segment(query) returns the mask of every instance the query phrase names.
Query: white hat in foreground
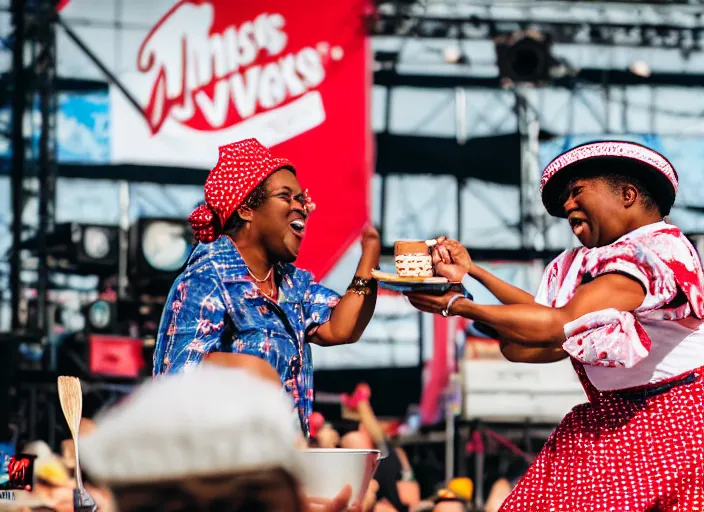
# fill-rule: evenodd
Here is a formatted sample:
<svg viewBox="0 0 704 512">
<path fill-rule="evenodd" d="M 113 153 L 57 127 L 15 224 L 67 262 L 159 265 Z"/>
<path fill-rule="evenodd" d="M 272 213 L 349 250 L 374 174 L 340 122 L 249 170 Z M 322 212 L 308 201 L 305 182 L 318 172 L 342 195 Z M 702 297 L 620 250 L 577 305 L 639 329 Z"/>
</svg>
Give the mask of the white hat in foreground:
<svg viewBox="0 0 704 512">
<path fill-rule="evenodd" d="M 97 419 L 97 429 L 88 436 L 79 438 L 79 447 L 82 466 L 93 478 L 114 486 L 118 485 L 180 479 L 186 477 L 233 474 L 242 471 L 281 467 L 303 481 L 304 477 L 295 443 L 298 434 L 291 419 L 292 404 L 282 393 L 281 388 L 244 370 L 204 365 L 192 372 L 166 376 L 144 384 L 122 403 Z"/>
</svg>

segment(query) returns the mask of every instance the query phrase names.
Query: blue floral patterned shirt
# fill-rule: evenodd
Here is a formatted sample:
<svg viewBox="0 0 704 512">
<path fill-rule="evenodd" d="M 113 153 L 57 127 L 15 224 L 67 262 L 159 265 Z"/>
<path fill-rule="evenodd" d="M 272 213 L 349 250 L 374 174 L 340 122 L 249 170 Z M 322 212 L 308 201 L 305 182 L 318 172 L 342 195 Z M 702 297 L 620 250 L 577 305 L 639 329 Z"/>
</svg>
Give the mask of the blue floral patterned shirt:
<svg viewBox="0 0 704 512">
<path fill-rule="evenodd" d="M 308 421 L 313 405 L 313 372 L 311 350 L 305 336 L 315 327 L 329 321 L 333 307 L 339 302 L 339 295 L 313 281 L 312 274 L 288 264 L 277 265 L 276 271 L 280 277 L 277 303 L 263 295 L 249 275 L 244 261 L 229 237 L 221 236 L 215 242 L 199 244 L 191 256 L 185 270 L 175 281 L 166 302 L 157 337 L 154 358 L 154 375 L 185 371 L 196 366 L 209 352 L 229 352 L 253 355 L 268 361 L 279 373 L 283 386 L 295 403 L 303 432 L 308 435 Z"/>
</svg>

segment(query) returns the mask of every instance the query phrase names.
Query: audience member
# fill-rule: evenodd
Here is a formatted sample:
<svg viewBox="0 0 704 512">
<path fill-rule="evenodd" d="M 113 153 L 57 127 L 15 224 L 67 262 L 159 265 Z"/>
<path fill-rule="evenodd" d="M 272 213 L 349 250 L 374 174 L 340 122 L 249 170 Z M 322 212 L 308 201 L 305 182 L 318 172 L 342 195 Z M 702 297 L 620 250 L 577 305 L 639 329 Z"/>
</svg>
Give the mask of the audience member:
<svg viewBox="0 0 704 512">
<path fill-rule="evenodd" d="M 96 431 L 80 440 L 81 458 L 88 474 L 111 487 L 120 512 L 217 510 L 222 512 L 251 510 L 292 512 L 301 510 L 342 511 L 348 508 L 352 490 L 348 486 L 332 501 L 307 500 L 301 487 L 307 477 L 295 445 L 299 434 L 290 418 L 291 404 L 281 392 L 280 383 L 268 382 L 248 369 L 227 368 L 205 365 L 190 373 L 178 374 L 146 383 L 119 406 L 99 418 Z M 248 363 L 240 359 L 231 362 L 246 367 Z M 371 507 L 373 495 L 365 505 Z"/>
</svg>

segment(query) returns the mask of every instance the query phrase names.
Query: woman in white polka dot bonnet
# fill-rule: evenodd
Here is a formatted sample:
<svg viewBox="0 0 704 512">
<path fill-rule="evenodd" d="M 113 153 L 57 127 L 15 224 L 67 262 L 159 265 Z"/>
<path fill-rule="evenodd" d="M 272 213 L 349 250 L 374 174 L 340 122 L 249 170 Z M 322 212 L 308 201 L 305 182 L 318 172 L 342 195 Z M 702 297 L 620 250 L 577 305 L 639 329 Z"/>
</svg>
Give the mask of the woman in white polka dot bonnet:
<svg viewBox="0 0 704 512">
<path fill-rule="evenodd" d="M 458 281 L 476 278 L 505 305 L 484 307 L 454 292 L 444 296 L 410 296 L 411 303 L 423 311 L 463 316 L 486 325 L 500 341 L 503 354 L 512 362 L 547 363 L 569 357 L 586 391 L 588 402 L 573 409 L 556 428 L 539 456 L 503 504 L 501 512 L 586 511 L 704 511 L 704 277 L 698 253 L 676 226 L 665 222 L 678 191 L 678 177 L 669 160 L 651 149 L 629 142 L 606 141 L 586 144 L 562 153 L 545 168 L 541 181 L 542 199 L 549 214 L 566 219 L 583 247 L 565 251 L 547 266 L 536 297 L 509 285 L 473 263 L 467 251 L 455 240 L 440 239 L 433 254 L 437 273 Z"/>
<path fill-rule="evenodd" d="M 154 360 L 154 375 L 185 371 L 199 364 L 211 353 L 247 354 L 263 359 L 275 369 L 285 390 L 293 399 L 302 430 L 307 436 L 313 403 L 313 372 L 310 343 L 331 347 L 359 340 L 375 309 L 377 286 L 370 273 L 378 266 L 381 246 L 378 233 L 371 226 L 364 229 L 361 238 L 362 254 L 355 274 L 344 296 L 318 284 L 310 273 L 294 266 L 314 205 L 307 191 L 300 186 L 293 163 L 277 156 L 253 138 L 220 147 L 218 161 L 205 182 L 205 203 L 194 210 L 190 218 L 197 244 L 184 271 L 174 282 L 165 306 L 157 339 Z"/>
</svg>

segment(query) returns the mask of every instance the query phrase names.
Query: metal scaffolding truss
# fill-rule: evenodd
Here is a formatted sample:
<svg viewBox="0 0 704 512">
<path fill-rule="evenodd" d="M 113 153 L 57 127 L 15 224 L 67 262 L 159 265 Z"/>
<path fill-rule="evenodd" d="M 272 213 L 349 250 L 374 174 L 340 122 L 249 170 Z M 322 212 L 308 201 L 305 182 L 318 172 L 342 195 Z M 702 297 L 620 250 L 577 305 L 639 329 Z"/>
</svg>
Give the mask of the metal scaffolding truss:
<svg viewBox="0 0 704 512">
<path fill-rule="evenodd" d="M 502 1 L 488 2 L 428 0 L 414 3 L 394 2 L 382 4 L 375 30 L 375 95 L 385 103 L 384 114 L 376 117 L 376 130 L 399 135 L 454 138 L 460 145 L 473 138 L 520 133 L 521 173 L 516 183 L 518 198 L 509 191 L 488 190 L 460 176 L 433 202 L 428 198 L 423 216 L 414 215 L 411 207 L 403 204 L 419 205 L 407 194 L 394 218 L 412 232 L 412 224 L 430 218 L 447 219 L 448 209 L 457 211 L 457 220 L 443 223 L 470 247 L 478 238 L 509 251 L 522 259 L 543 250 L 563 248 L 571 238 L 559 223 L 545 215 L 538 191 L 540 161 L 537 141 L 576 134 L 597 136 L 640 133 L 703 134 L 704 99 L 692 85 L 704 84 L 704 69 L 697 75 L 702 55 L 688 72 L 687 59 L 704 48 L 703 9 L 679 6 L 604 4 L 585 2 L 530 2 Z M 533 28 L 551 35 L 557 53 L 570 56 L 565 62 L 591 63 L 597 67 L 574 70 L 539 88 L 504 89 L 494 58 L 493 39 L 497 35 Z M 641 57 L 646 48 L 651 48 L 652 73 L 646 80 L 628 70 L 628 47 L 633 59 Z M 473 224 L 481 217 L 491 231 L 502 230 L 507 236 L 499 241 L 475 230 L 468 236 L 466 201 L 471 201 Z M 507 205 L 514 200 L 520 203 L 520 212 L 511 212 Z M 448 62 L 447 51 L 460 56 Z M 416 229 L 415 234 L 434 234 L 428 230 Z M 675 94 L 688 101 L 669 101 Z M 393 170 L 382 170 L 386 181 Z M 429 173 L 450 174 L 436 168 Z M 401 107 L 413 103 L 413 110 Z"/>
<path fill-rule="evenodd" d="M 490 258 L 503 257 L 526 259 L 544 251 L 555 251 L 571 241 L 567 228 L 545 214 L 538 190 L 540 178 L 539 139 L 576 134 L 600 136 L 643 132 L 676 131 L 691 126 L 693 131 L 700 124 L 691 112 L 657 110 L 656 101 L 658 94 L 649 88 L 602 87 L 576 83 L 573 89 L 555 88 L 509 90 L 474 88 L 439 89 L 421 92 L 414 88 L 390 88 L 376 91 L 386 100 L 384 118 L 374 128 L 397 136 L 446 137 L 461 145 L 474 138 L 520 133 L 521 173 L 516 179 L 515 188 L 497 185 L 467 176 L 456 176 L 438 166 L 427 171 L 436 176 L 431 180 L 418 176 L 408 176 L 405 168 L 380 168 L 380 212 L 377 222 L 385 230 L 383 238 L 390 251 L 393 240 L 399 238 L 435 236 L 439 234 L 454 236 L 474 249 L 504 249 L 481 251 L 477 254 Z M 394 108 L 395 100 L 414 103 L 414 110 Z M 695 97 L 689 105 L 699 105 L 704 111 L 704 101 Z M 414 101 L 415 95 L 427 96 L 426 101 Z M 513 207 L 514 203 L 520 203 L 520 211 Z M 681 121 L 689 115 L 689 124 Z"/>
<path fill-rule="evenodd" d="M 551 32 L 556 42 L 584 44 L 589 43 L 662 47 L 678 45 L 695 46 L 702 42 L 704 24 L 701 15 L 704 4 L 695 5 L 669 2 L 658 5 L 646 2 L 630 3 L 604 2 L 536 1 L 517 1 L 426 0 L 415 2 L 383 2 L 380 6 L 376 30 L 378 34 L 403 36 L 416 35 L 420 37 L 482 39 L 501 33 L 530 28 Z"/>
<path fill-rule="evenodd" d="M 569 88 L 555 85 L 533 89 L 525 98 L 536 113 L 540 122 L 543 137 L 579 134 L 659 133 L 666 135 L 691 135 L 704 133 L 701 120 L 704 113 L 704 97 L 697 88 L 642 85 L 614 85 L 608 82 L 608 72 L 602 85 L 573 79 Z M 392 98 L 392 114 L 390 118 L 390 131 L 394 133 L 429 135 L 455 138 L 459 136 L 476 137 L 509 133 L 515 130 L 518 122 L 513 91 L 493 87 L 467 86 L 464 77 L 444 77 L 438 80 L 417 82 L 414 76 L 398 74 L 394 80 L 377 80 L 376 96 L 380 98 L 390 94 Z M 428 100 L 414 103 L 414 112 L 407 111 L 393 112 L 408 98 L 415 99 L 421 92 Z M 466 126 L 457 125 L 458 112 L 466 112 Z M 464 88 L 463 104 L 457 104 L 457 87 Z M 385 127 L 380 115 L 374 128 L 381 131 Z"/>
<path fill-rule="evenodd" d="M 54 21 L 56 0 L 13 0 L 11 6 L 13 31 L 7 42 L 12 47 L 13 61 L 10 89 L 12 93 L 12 130 L 11 134 L 12 162 L 11 174 L 13 219 L 12 232 L 13 240 L 10 258 L 11 326 L 13 332 L 25 331 L 20 319 L 20 300 L 22 296 L 21 274 L 26 268 L 27 259 L 23 258 L 19 248 L 23 240 L 34 235 L 38 243 L 37 266 L 32 270 L 37 270 L 37 298 L 38 338 L 44 337 L 48 322 L 47 293 L 49 281 L 49 271 L 46 247 L 46 237 L 53 227 L 56 178 L 56 120 L 57 108 L 55 90 L 56 66 Z M 40 114 L 38 127 L 30 112 L 37 102 Z"/>
<path fill-rule="evenodd" d="M 393 34 L 402 49 L 389 53 L 385 35 L 373 38 L 380 69 L 375 74 L 375 130 L 381 133 L 453 138 L 460 146 L 479 137 L 521 133 L 523 158 L 537 159 L 537 152 L 527 150 L 525 114 L 535 117 L 529 124 L 539 127 L 538 138 L 555 135 L 621 133 L 636 131 L 703 130 L 698 120 L 699 104 L 704 113 L 704 101 L 694 98 L 681 111 L 657 109 L 658 100 L 669 93 L 666 87 L 638 86 L 638 79 L 609 69 L 587 69 L 575 77 L 566 76 L 549 87 L 519 91 L 502 89 L 492 61 L 488 73 L 471 72 L 482 58 L 491 55 L 491 35 L 529 26 L 553 30 L 556 42 L 568 46 L 598 41 L 604 45 L 626 46 L 634 43 L 662 48 L 687 46 L 687 41 L 698 42 L 703 26 L 696 14 L 702 9 L 640 5 L 598 4 L 592 2 L 427 0 L 415 3 L 403 2 L 381 3 L 377 34 Z M 411 212 L 420 203 L 407 197 L 393 207 L 403 210 L 390 220 L 397 230 L 415 234 L 438 229 L 441 224 L 467 242 L 482 236 L 491 247 L 501 247 L 509 251 L 524 248 L 529 241 L 537 247 L 557 247 L 563 242 L 551 243 L 551 225 L 543 226 L 527 202 L 535 193 L 536 181 L 529 185 L 524 172 L 516 181 L 515 190 L 466 177 L 457 177 L 445 172 L 447 185 L 427 194 L 423 215 Z M 58 31 L 74 41 L 86 59 L 105 74 L 120 69 L 119 51 L 101 53 L 101 59 L 91 58 L 80 43 L 99 30 L 140 30 L 144 26 L 117 0 L 110 11 L 121 14 L 109 17 L 87 8 L 76 15 L 82 18 L 64 18 Z M 483 44 L 483 51 L 470 54 L 470 66 L 460 64 L 437 73 L 429 66 L 424 74 L 406 72 L 408 54 L 413 54 L 420 42 L 428 45 L 441 65 L 445 63 L 438 50 L 450 40 Z M 387 203 L 388 179 L 402 179 L 403 169 L 382 169 L 380 203 Z M 479 213 L 486 219 L 482 234 L 468 228 L 466 203 L 476 206 L 471 215 Z M 672 83 L 673 77 L 656 72 L 649 83 Z M 537 240 L 535 230 L 548 232 L 544 241 Z M 503 230 L 502 241 L 492 237 L 500 226 Z M 428 173 L 443 174 L 442 169 L 428 168 Z M 505 205 L 521 203 L 521 212 Z M 390 208 L 381 205 L 383 219 Z M 111 33 L 118 42 L 123 36 Z M 683 115 L 690 121 L 682 124 Z M 692 37 L 679 35 L 691 32 Z"/>
<path fill-rule="evenodd" d="M 534 91 L 524 90 L 516 93 L 516 107 L 521 148 L 521 181 L 520 185 L 521 239 L 523 248 L 545 249 L 547 245 L 547 236 L 548 228 L 551 218 L 546 212 L 543 206 L 539 191 L 535 184 L 540 182 L 541 174 L 539 156 L 539 142 L 540 124 L 537 112 L 529 103 L 528 99 Z"/>
</svg>

